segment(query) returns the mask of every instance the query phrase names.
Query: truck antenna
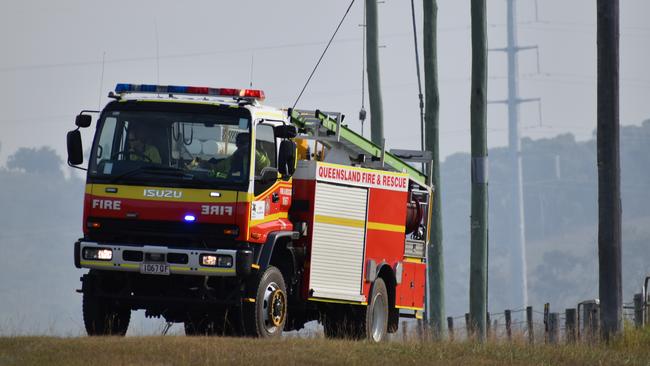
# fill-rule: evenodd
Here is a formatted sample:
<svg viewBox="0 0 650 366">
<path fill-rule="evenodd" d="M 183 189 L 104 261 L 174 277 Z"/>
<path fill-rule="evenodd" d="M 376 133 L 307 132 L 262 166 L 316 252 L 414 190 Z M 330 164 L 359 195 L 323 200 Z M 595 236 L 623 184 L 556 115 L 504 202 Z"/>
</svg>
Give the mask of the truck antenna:
<svg viewBox="0 0 650 366">
<path fill-rule="evenodd" d="M 249 73 L 249 88 L 252 88 L 253 86 L 253 79 L 254 61 L 254 54 L 255 53 L 251 54 L 250 75 Z"/>
<path fill-rule="evenodd" d="M 104 51 L 102 55 L 102 63 L 99 88 L 98 108 L 99 109 L 101 109 L 101 103 L 103 84 L 104 75 L 105 65 L 105 58 L 106 52 Z"/>
<path fill-rule="evenodd" d="M 159 53 L 159 36 L 157 24 L 157 20 L 155 18 L 154 20 L 155 31 L 156 49 L 156 74 L 157 82 L 158 86 L 160 83 L 159 74 L 160 76 Z"/>
</svg>

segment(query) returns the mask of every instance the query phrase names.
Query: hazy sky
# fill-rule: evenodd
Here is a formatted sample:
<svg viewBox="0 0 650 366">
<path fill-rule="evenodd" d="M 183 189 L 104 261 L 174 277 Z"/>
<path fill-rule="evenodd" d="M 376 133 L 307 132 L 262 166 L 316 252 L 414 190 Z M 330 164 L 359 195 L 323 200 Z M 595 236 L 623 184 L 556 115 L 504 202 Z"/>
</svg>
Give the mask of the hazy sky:
<svg viewBox="0 0 650 366">
<path fill-rule="evenodd" d="M 119 82 L 175 84 L 222 87 L 248 87 L 253 61 L 253 85 L 266 91 L 267 104 L 290 107 L 350 1 L 109 1 L 65 0 L 51 1 L 5 1 L 0 17 L 0 43 L 3 48 L 0 70 L 1 164 L 19 146 L 52 145 L 64 156 L 64 133 L 73 126 L 73 117 L 80 109 L 95 109 L 107 102 L 106 94 Z M 522 135 L 537 138 L 572 131 L 580 140 L 591 136 L 596 119 L 596 78 L 595 0 L 538 0 L 536 21 L 534 0 L 518 0 L 519 38 L 520 45 L 539 45 L 539 74 L 535 51 L 520 54 L 521 96 L 543 98 L 543 119 L 541 127 L 536 104 L 522 107 Z M 380 50 L 386 138 L 391 148 L 419 148 L 419 115 L 409 0 L 386 0 L 380 4 Z M 469 94 L 470 56 L 469 1 L 439 0 L 439 67 L 441 103 L 441 155 L 469 150 Z M 298 107 L 343 111 L 350 126 L 359 131 L 357 116 L 361 104 L 362 0 L 357 0 Z M 648 46 L 650 27 L 643 19 L 650 13 L 650 2 L 643 0 L 621 0 L 621 123 L 634 125 L 650 117 L 650 52 Z M 502 47 L 505 43 L 505 0 L 488 0 L 489 47 Z M 504 54 L 492 53 L 489 60 L 489 99 L 504 99 L 506 67 Z M 507 140 L 505 106 L 491 104 L 489 112 L 489 146 L 503 146 Z M 421 2 L 416 0 L 418 31 L 422 31 Z"/>
</svg>

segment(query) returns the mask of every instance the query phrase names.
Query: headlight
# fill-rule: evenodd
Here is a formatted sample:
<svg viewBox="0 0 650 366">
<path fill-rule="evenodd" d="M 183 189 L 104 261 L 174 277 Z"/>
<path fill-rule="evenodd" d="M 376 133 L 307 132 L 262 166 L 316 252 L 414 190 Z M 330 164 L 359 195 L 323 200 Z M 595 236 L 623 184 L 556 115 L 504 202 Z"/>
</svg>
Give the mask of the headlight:
<svg viewBox="0 0 650 366">
<path fill-rule="evenodd" d="M 217 267 L 224 267 L 229 268 L 233 266 L 233 257 L 229 255 L 220 255 L 206 254 L 202 254 L 200 258 L 200 262 L 202 266 Z"/>
<path fill-rule="evenodd" d="M 206 266 L 216 266 L 217 262 L 217 256 L 215 255 L 207 255 L 205 254 L 201 256 L 201 265 Z"/>
<path fill-rule="evenodd" d="M 112 249 L 108 248 L 90 248 L 88 247 L 83 249 L 82 258 L 88 260 L 99 260 L 108 261 L 112 260 Z"/>
</svg>

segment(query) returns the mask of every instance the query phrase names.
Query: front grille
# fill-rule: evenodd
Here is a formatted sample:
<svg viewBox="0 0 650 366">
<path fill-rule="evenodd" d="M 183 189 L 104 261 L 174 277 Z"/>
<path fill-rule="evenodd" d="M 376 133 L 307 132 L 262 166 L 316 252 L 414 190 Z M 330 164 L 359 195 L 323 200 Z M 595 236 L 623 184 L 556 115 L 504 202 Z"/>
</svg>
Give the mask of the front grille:
<svg viewBox="0 0 650 366">
<path fill-rule="evenodd" d="M 234 237 L 223 234 L 225 229 L 235 229 L 234 225 L 178 222 L 168 221 L 155 221 L 124 219 L 112 219 L 89 217 L 88 222 L 99 223 L 99 228 L 88 228 L 88 239 L 100 242 L 129 243 L 162 245 L 177 247 L 235 248 Z"/>
<path fill-rule="evenodd" d="M 125 250 L 122 254 L 123 260 L 128 261 L 138 262 L 142 262 L 143 258 L 143 251 Z"/>
<path fill-rule="evenodd" d="M 167 261 L 168 263 L 181 264 L 187 264 L 189 260 L 187 254 L 181 253 L 168 253 L 167 256 Z"/>
</svg>

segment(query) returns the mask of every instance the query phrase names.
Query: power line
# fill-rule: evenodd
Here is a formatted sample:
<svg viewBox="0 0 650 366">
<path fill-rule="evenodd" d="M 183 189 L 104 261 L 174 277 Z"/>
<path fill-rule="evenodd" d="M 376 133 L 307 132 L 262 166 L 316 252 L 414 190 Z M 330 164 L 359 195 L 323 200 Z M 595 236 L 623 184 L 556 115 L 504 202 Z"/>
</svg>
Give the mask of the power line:
<svg viewBox="0 0 650 366">
<path fill-rule="evenodd" d="M 315 66 L 308 78 L 306 82 L 294 103 L 292 108 L 295 108 L 297 104 L 313 76 L 330 46 L 334 38 L 339 30 L 341 26 L 348 14 L 355 0 L 352 0 L 347 9 L 336 28 L 325 48 L 322 53 Z"/>
</svg>

